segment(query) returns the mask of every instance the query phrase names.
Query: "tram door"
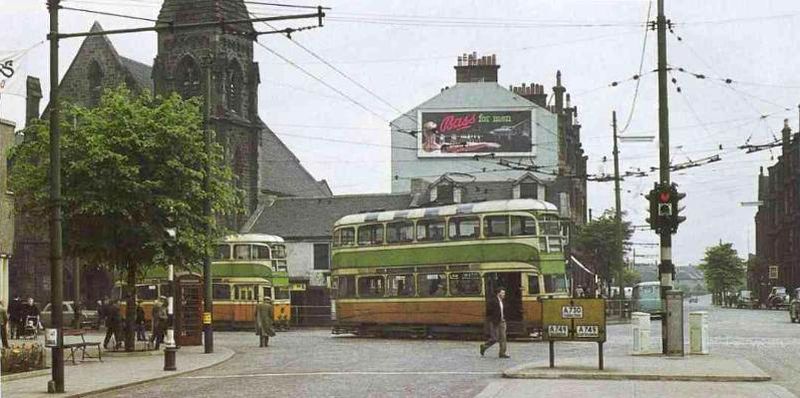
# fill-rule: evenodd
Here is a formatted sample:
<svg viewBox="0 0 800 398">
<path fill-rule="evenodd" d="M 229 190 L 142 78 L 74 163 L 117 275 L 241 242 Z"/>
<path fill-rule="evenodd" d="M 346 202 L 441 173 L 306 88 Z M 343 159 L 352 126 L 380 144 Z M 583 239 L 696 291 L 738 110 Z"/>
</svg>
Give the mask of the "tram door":
<svg viewBox="0 0 800 398">
<path fill-rule="evenodd" d="M 175 319 L 176 325 L 176 343 L 180 346 L 195 346 L 202 345 L 203 329 L 202 319 L 203 303 L 203 287 L 202 280 L 199 276 L 193 275 L 186 275 L 179 278 L 176 282 L 177 286 L 175 299 L 176 313 Z"/>
<path fill-rule="evenodd" d="M 523 332 L 523 314 L 521 284 L 521 273 L 517 272 L 499 272 L 497 273 L 488 273 L 484 274 L 485 295 L 487 308 L 491 299 L 495 298 L 498 288 L 503 287 L 506 291 L 506 296 L 504 302 L 504 316 L 506 320 L 508 334 L 517 334 Z"/>
</svg>

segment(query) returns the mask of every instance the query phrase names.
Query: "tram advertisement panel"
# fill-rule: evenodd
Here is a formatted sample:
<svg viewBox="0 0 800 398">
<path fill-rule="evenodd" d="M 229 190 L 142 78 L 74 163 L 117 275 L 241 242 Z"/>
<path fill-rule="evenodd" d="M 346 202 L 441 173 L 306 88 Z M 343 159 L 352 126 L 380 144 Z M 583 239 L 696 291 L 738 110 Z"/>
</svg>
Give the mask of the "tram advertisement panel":
<svg viewBox="0 0 800 398">
<path fill-rule="evenodd" d="M 475 111 L 429 112 L 419 112 L 418 156 L 423 157 L 457 157 L 493 153 L 499 156 L 532 156 L 533 113 L 531 110 L 509 111 Z"/>
</svg>

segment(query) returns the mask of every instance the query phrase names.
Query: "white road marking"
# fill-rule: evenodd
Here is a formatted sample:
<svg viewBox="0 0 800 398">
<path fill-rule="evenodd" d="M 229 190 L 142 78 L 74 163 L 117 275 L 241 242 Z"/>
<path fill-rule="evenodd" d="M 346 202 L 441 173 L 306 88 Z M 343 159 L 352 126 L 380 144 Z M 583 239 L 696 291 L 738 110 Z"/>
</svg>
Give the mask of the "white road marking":
<svg viewBox="0 0 800 398">
<path fill-rule="evenodd" d="M 351 371 L 347 372 L 305 372 L 283 373 L 238 374 L 230 375 L 187 376 L 181 379 L 218 379 L 241 378 L 278 377 L 319 376 L 347 376 L 354 375 L 358 376 L 373 375 L 400 375 L 405 376 L 412 375 L 417 375 L 421 376 L 426 375 L 493 375 L 500 376 L 502 372 L 490 371 L 464 371 L 460 372 L 456 371 Z"/>
</svg>

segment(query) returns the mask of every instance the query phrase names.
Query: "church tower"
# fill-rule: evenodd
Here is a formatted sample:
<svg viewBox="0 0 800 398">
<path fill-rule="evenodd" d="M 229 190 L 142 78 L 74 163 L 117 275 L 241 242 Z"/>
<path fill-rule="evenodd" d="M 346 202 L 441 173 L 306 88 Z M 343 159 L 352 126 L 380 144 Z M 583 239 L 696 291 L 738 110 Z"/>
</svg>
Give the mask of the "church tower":
<svg viewBox="0 0 800 398">
<path fill-rule="evenodd" d="M 225 149 L 227 158 L 237 178 L 237 186 L 246 193 L 246 218 L 257 206 L 259 186 L 259 148 L 261 131 L 264 127 L 257 114 L 257 91 L 259 83 L 259 69 L 254 60 L 253 49 L 255 38 L 253 25 L 249 23 L 178 30 L 163 30 L 158 33 L 158 52 L 154 61 L 153 74 L 155 94 L 164 95 L 176 92 L 186 98 L 206 96 L 207 71 L 210 67 L 211 81 L 211 127 L 216 133 L 217 140 Z M 250 18 L 244 0 L 164 0 L 158 19 L 162 26 L 241 20 Z M 241 225 L 243 218 L 235 223 Z"/>
</svg>

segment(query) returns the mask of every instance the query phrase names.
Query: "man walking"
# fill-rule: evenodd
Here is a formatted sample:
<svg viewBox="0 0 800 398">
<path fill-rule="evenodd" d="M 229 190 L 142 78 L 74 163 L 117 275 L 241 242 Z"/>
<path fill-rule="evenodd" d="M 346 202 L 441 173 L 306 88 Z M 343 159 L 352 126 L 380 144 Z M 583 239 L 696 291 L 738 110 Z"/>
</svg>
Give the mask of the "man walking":
<svg viewBox="0 0 800 398">
<path fill-rule="evenodd" d="M 18 339 L 23 330 L 22 309 L 23 304 L 19 295 L 15 295 L 13 299 L 9 304 L 8 309 L 9 321 L 11 333 L 11 339 Z"/>
<path fill-rule="evenodd" d="M 486 318 L 489 328 L 489 338 L 486 343 L 480 345 L 480 355 L 483 357 L 487 349 L 499 341 L 499 358 L 511 358 L 506 353 L 506 324 L 504 310 L 504 305 L 503 301 L 506 293 L 504 288 L 497 288 L 497 293 L 495 297 L 490 300 L 487 309 Z"/>
<path fill-rule="evenodd" d="M 2 348 L 9 348 L 7 333 L 9 318 L 4 304 L 2 300 L 0 300 L 0 338 L 2 342 Z"/>
<path fill-rule="evenodd" d="M 106 350 L 111 337 L 113 336 L 115 341 L 114 350 L 118 350 L 122 346 L 122 341 L 120 341 L 120 335 L 119 330 L 121 321 L 120 310 L 116 302 L 110 302 L 105 306 L 106 331 L 103 346 Z"/>
<path fill-rule="evenodd" d="M 256 333 L 260 338 L 260 347 L 268 347 L 269 337 L 275 335 L 273 327 L 273 308 L 271 304 L 271 299 L 269 296 L 265 296 L 262 303 L 258 304 L 256 307 L 256 317 L 255 321 Z"/>
</svg>

